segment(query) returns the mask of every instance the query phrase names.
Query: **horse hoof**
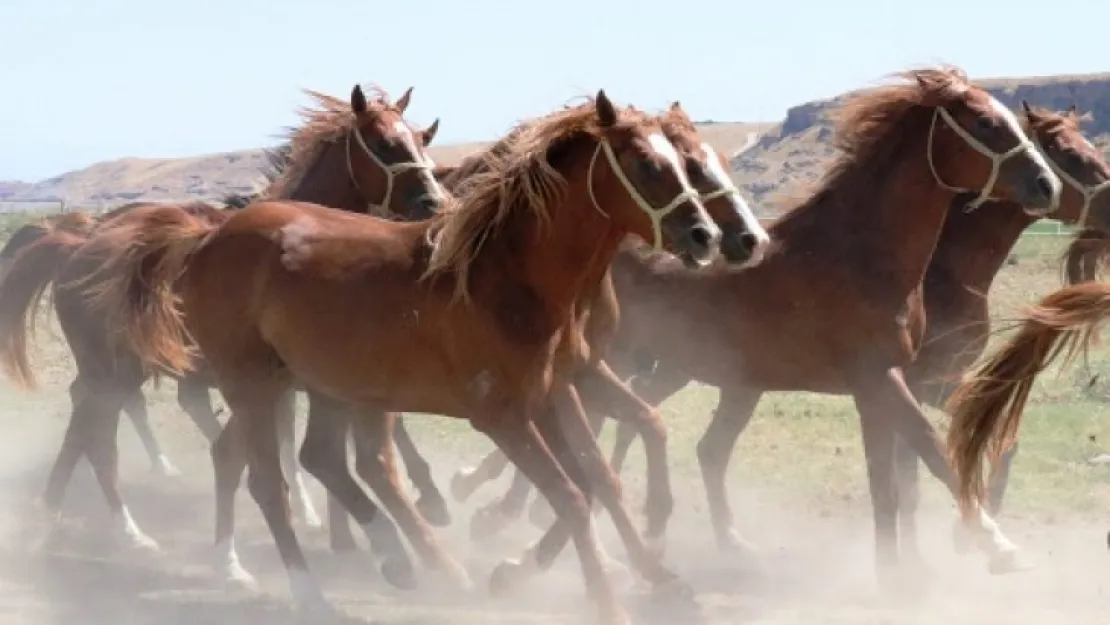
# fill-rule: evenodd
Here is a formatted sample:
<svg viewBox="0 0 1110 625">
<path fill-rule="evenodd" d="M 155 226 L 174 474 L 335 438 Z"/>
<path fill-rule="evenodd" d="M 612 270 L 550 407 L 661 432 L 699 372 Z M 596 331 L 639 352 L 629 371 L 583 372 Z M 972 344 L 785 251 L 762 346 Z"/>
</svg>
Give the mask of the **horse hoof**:
<svg viewBox="0 0 1110 625">
<path fill-rule="evenodd" d="M 475 510 L 471 518 L 470 527 L 470 534 L 472 542 L 481 542 L 497 534 L 508 525 L 510 520 L 495 504 Z"/>
<path fill-rule="evenodd" d="M 1033 564 L 1017 550 L 1008 550 L 994 554 L 990 559 L 988 565 L 988 569 L 991 574 L 998 575 L 1027 571 L 1034 568 Z"/>
<path fill-rule="evenodd" d="M 466 482 L 474 473 L 474 468 L 463 468 L 456 472 L 452 478 L 450 484 L 450 490 L 454 499 L 459 502 L 465 502 L 474 491 Z"/>
<path fill-rule="evenodd" d="M 491 574 L 489 582 L 489 587 L 491 596 L 498 598 L 507 596 L 513 591 L 520 579 L 519 573 L 521 566 L 519 563 L 511 560 L 506 560 L 495 567 Z"/>
<path fill-rule="evenodd" d="M 348 533 L 346 534 L 334 534 L 330 537 L 329 544 L 331 551 L 336 554 L 346 554 L 358 552 L 359 548 L 352 535 Z"/>
<path fill-rule="evenodd" d="M 392 557 L 383 560 L 380 571 L 384 579 L 391 585 L 399 589 L 406 590 L 414 590 L 417 586 L 417 582 L 414 568 L 410 560 L 406 557 Z"/>
<path fill-rule="evenodd" d="M 666 547 L 666 541 L 665 536 L 648 534 L 644 539 L 644 543 L 649 555 L 657 561 L 662 559 L 665 553 Z"/>
<path fill-rule="evenodd" d="M 147 554 L 156 554 L 161 552 L 159 544 L 153 539 L 140 532 L 126 534 L 124 538 L 124 544 L 131 550 Z"/>
<path fill-rule="evenodd" d="M 730 528 L 719 542 L 720 548 L 732 557 L 741 559 L 755 563 L 759 563 L 760 557 L 759 548 L 752 542 L 743 537 L 735 528 Z"/>
<path fill-rule="evenodd" d="M 952 534 L 953 549 L 958 555 L 966 555 L 971 551 L 974 545 L 974 538 L 970 530 L 964 525 L 962 521 L 958 520 L 953 527 Z"/>
<path fill-rule="evenodd" d="M 454 560 L 448 559 L 441 563 L 439 568 L 430 571 L 429 580 L 429 586 L 442 591 L 467 593 L 474 589 L 474 583 L 465 569 Z"/>
<path fill-rule="evenodd" d="M 532 524 L 538 528 L 545 530 L 555 523 L 557 518 L 547 500 L 543 498 L 536 498 L 529 509 L 529 519 Z"/>
<path fill-rule="evenodd" d="M 657 583 L 652 587 L 652 594 L 653 598 L 670 602 L 689 603 L 693 602 L 695 595 L 693 588 L 686 582 L 675 575 L 671 579 Z"/>
<path fill-rule="evenodd" d="M 258 592 L 260 588 L 256 579 L 238 563 L 226 566 L 224 573 L 225 581 L 230 585 L 251 592 Z"/>
<path fill-rule="evenodd" d="M 176 478 L 182 476 L 183 474 L 169 459 L 163 456 L 151 466 L 151 470 L 156 476 L 164 478 Z"/>
<path fill-rule="evenodd" d="M 436 527 L 445 527 L 451 524 L 452 518 L 447 508 L 446 501 L 437 493 L 434 495 L 423 495 L 416 501 L 416 508 L 429 524 Z"/>
</svg>

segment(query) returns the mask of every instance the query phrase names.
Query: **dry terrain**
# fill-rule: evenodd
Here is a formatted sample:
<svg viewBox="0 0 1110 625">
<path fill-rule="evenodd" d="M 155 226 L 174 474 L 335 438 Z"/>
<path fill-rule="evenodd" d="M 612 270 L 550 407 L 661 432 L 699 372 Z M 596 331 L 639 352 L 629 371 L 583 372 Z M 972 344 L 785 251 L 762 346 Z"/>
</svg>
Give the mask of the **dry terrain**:
<svg viewBox="0 0 1110 625">
<path fill-rule="evenodd" d="M 742 529 L 763 549 L 759 565 L 722 556 L 712 543 L 694 449 L 716 400 L 717 390 L 693 385 L 665 402 L 678 498 L 667 558 L 696 589 L 698 609 L 674 611 L 655 603 L 636 586 L 625 589 L 625 599 L 639 624 L 875 625 L 894 623 L 994 625 L 1105 624 L 1110 613 L 1110 565 L 1106 532 L 1110 518 L 1110 464 L 1094 461 L 1110 449 L 1110 351 L 1101 349 L 1084 366 L 1042 377 L 1028 412 L 1003 525 L 1038 566 L 1033 572 L 1005 577 L 990 577 L 980 556 L 956 556 L 949 540 L 954 508 L 940 487 L 927 477 L 920 535 L 932 570 L 931 581 L 914 600 L 879 595 L 873 575 L 870 510 L 856 416 L 849 399 L 799 393 L 767 394 L 737 449 L 729 476 Z M 173 401 L 173 383 L 148 391 L 155 428 L 184 476 L 164 479 L 151 475 L 130 424 L 121 426 L 123 483 L 137 521 L 164 546 L 158 557 L 114 550 L 105 529 L 105 505 L 90 472 L 83 465 L 69 489 L 61 529 L 46 542 L 31 500 L 40 492 L 67 420 L 72 363 L 49 309 L 45 309 L 33 361 L 44 385 L 36 392 L 19 391 L 0 379 L 0 496 L 7 511 L 0 524 L 0 625 L 186 625 L 296 622 L 270 536 L 249 496 L 240 497 L 240 546 L 245 565 L 259 576 L 264 590 L 256 595 L 225 587 L 209 566 L 212 538 L 212 474 L 206 446 Z M 341 557 L 329 553 L 324 535 L 304 528 L 299 532 L 329 595 L 356 621 L 399 624 L 584 623 L 591 618 L 574 556 L 567 555 L 516 597 L 494 600 L 483 589 L 490 570 L 500 557 L 516 553 L 539 533 L 524 522 L 495 542 L 473 544 L 466 529 L 470 506 L 454 506 L 455 523 L 440 533 L 480 583 L 471 595 L 438 596 L 428 589 L 403 594 L 383 584 L 365 553 Z M 74 203 L 217 196 L 252 190 L 261 160 L 256 150 L 186 159 L 121 159 L 31 185 L 0 183 L 16 200 L 64 192 Z M 773 212 L 774 194 L 795 190 L 814 178 L 829 155 L 829 101 L 796 106 L 780 124 L 704 123 L 701 131 L 720 149 L 730 154 L 758 135 L 758 143 L 733 162 L 736 178 L 765 212 Z M 994 314 L 1000 321 L 1059 283 L 1056 258 L 1065 242 L 1048 223 L 1024 238 L 990 294 Z M 990 86 L 1013 107 L 1023 97 L 1043 106 L 1063 109 L 1073 101 L 1097 114 L 1089 134 L 1099 141 L 1110 128 L 1110 78 L 1095 76 L 994 80 Z M 489 450 L 488 442 L 458 423 L 430 416 L 409 421 L 444 486 L 452 470 Z M 642 500 L 643 453 L 636 445 L 624 474 L 632 502 Z M 433 157 L 447 164 L 480 147 L 481 143 L 435 148 Z M 599 524 L 612 554 L 622 554 L 607 520 Z M 503 491 L 504 482 L 475 496 L 479 504 Z M 0 239 L 6 238 L 20 218 L 0 220 Z M 323 492 L 312 482 L 321 513 Z"/>
<path fill-rule="evenodd" d="M 715 402 L 716 389 L 689 387 L 663 405 L 670 427 L 678 499 L 667 558 L 697 590 L 697 609 L 666 610 L 634 586 L 623 594 L 638 623 L 682 624 L 873 625 L 892 623 L 1104 624 L 1110 609 L 1110 559 L 1106 551 L 1106 521 L 1110 515 L 1110 466 L 1087 461 L 1109 449 L 1108 374 L 1089 386 L 1093 374 L 1110 370 L 1110 352 L 1097 352 L 1086 369 L 1044 377 L 1028 413 L 1009 506 L 1001 521 L 1039 567 L 1021 575 L 992 578 L 980 556 L 955 556 L 949 538 L 954 509 L 935 483 L 927 479 L 921 535 L 933 572 L 931 582 L 915 600 L 889 598 L 875 592 L 869 509 L 856 417 L 848 399 L 794 393 L 767 396 L 739 446 L 729 475 L 743 528 L 763 549 L 761 566 L 721 556 L 711 542 L 693 447 Z M 264 590 L 258 595 L 225 587 L 209 566 L 212 530 L 211 469 L 205 444 L 173 402 L 173 383 L 148 391 L 156 430 L 185 475 L 177 479 L 152 476 L 129 423 L 121 427 L 123 482 L 136 518 L 165 549 L 158 557 L 114 551 L 105 529 L 105 507 L 92 475 L 83 464 L 68 492 L 63 528 L 40 547 L 43 526 L 30 503 L 42 487 L 66 420 L 72 363 L 47 308 L 33 362 L 44 383 L 38 392 L 20 392 L 0 380 L 0 494 L 7 510 L 0 528 L 0 624 L 179 625 L 295 622 L 285 581 L 267 530 L 249 496 L 240 497 L 240 545 L 245 564 L 259 576 Z M 427 589 L 405 594 L 385 586 L 365 555 L 332 556 L 322 533 L 301 529 L 301 536 L 329 594 L 355 622 L 410 624 L 583 623 L 591 617 L 573 556 L 566 556 L 517 596 L 496 601 L 485 593 L 484 583 L 494 563 L 536 538 L 538 530 L 524 523 L 487 545 L 470 543 L 467 530 L 468 508 L 455 506 L 455 523 L 440 533 L 481 584 L 471 595 L 440 596 Z M 991 296 L 996 315 L 1005 318 L 1034 295 L 1054 288 L 1061 237 L 1027 236 Z M 430 453 L 442 485 L 453 468 L 477 458 L 490 444 L 462 425 L 432 416 L 411 420 L 422 447 Z M 641 500 L 642 455 L 637 445 L 625 474 L 630 499 Z M 622 554 L 607 521 L 600 525 L 612 553 Z M 479 503 L 501 492 L 500 487 L 477 494 Z M 324 500 L 319 486 L 312 481 L 318 507 Z"/>
</svg>

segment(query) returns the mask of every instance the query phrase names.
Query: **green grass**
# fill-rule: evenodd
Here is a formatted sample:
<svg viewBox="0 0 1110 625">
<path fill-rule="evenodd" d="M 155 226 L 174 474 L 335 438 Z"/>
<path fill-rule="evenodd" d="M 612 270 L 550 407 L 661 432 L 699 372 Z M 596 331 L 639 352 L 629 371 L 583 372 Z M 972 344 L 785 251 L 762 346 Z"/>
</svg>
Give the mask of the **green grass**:
<svg viewBox="0 0 1110 625">
<path fill-rule="evenodd" d="M 1110 505 L 1110 466 L 1092 466 L 1085 461 L 1100 451 L 1109 451 L 1110 427 L 1110 351 L 1104 348 L 1092 351 L 1089 369 L 1077 366 L 1056 376 L 1055 371 L 1042 375 L 1025 416 L 1021 447 L 1008 497 L 1007 514 L 1051 519 L 1053 515 L 1105 512 Z M 866 510 L 869 505 L 857 415 L 849 398 L 800 393 L 776 393 L 765 395 L 748 430 L 742 436 L 729 470 L 730 484 L 758 491 L 785 493 L 817 514 Z M 992 312 L 999 325 L 1028 303 L 1060 286 L 1058 257 L 1068 240 L 1064 237 L 1028 236 L 1019 243 L 991 292 Z M 717 401 L 717 389 L 694 385 L 673 396 L 661 407 L 670 428 L 670 449 L 679 505 L 704 505 L 694 448 Z M 462 422 L 439 418 L 417 418 L 409 421 L 421 447 L 459 458 L 459 464 L 473 462 L 492 445 Z M 51 338 L 42 337 L 33 362 L 54 402 L 63 403 L 72 365 L 53 322 Z M 159 429 L 192 429 L 176 408 L 172 383 L 148 394 Z M 625 482 L 635 498 L 642 486 L 643 464 L 642 447 L 636 443 L 624 472 Z M 950 500 L 935 481 L 927 477 L 922 482 L 927 503 L 940 504 Z M 15 229 L 18 219 L 7 215 L 0 222 L 0 232 Z M 36 405 L 43 399 L 21 393 L 22 406 Z M 611 447 L 611 425 L 603 434 L 605 448 Z M 943 427 L 946 418 L 934 412 L 935 421 Z M 1091 386 L 1092 373 L 1104 374 Z M 204 448 L 197 435 L 197 450 Z"/>
</svg>

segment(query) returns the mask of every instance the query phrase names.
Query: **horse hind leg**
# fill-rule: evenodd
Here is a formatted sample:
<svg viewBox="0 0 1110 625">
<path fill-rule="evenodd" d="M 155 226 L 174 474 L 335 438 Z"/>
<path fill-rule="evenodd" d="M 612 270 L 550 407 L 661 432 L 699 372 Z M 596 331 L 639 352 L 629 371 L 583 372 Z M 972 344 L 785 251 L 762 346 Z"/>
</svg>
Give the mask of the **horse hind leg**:
<svg viewBox="0 0 1110 625">
<path fill-rule="evenodd" d="M 395 524 L 367 495 L 351 473 L 347 458 L 347 443 L 350 423 L 342 406 L 321 395 L 310 392 L 308 420 L 300 452 L 301 466 L 319 480 L 340 506 L 332 506 L 329 498 L 329 509 L 335 512 L 348 511 L 362 528 L 370 541 L 372 550 L 383 558 L 380 567 L 383 578 L 393 586 L 409 590 L 416 586 L 414 567 Z"/>
<path fill-rule="evenodd" d="M 163 477 L 177 477 L 181 475 L 180 471 L 171 461 L 160 445 L 151 426 L 146 401 L 140 388 L 136 393 L 131 394 L 125 398 L 123 407 L 143 445 L 151 465 L 151 472 Z"/>
<path fill-rule="evenodd" d="M 302 521 L 309 529 L 323 529 L 323 523 L 316 509 L 296 460 L 295 444 L 296 440 L 295 405 L 295 391 L 291 388 L 282 398 L 277 407 L 277 417 L 280 457 L 283 473 L 291 489 L 292 512 L 294 519 Z"/>
<path fill-rule="evenodd" d="M 119 455 L 117 439 L 120 413 L 127 398 L 133 396 L 140 388 L 142 377 L 131 380 L 89 384 L 88 390 L 75 413 L 75 418 L 86 418 L 91 427 L 88 447 L 86 452 L 108 504 L 112 519 L 113 528 L 128 547 L 157 552 L 158 544 L 141 530 L 131 515 L 128 507 L 123 500 L 119 482 Z M 84 416 L 78 417 L 78 412 L 83 412 Z"/>
<path fill-rule="evenodd" d="M 234 538 L 235 516 L 235 497 L 248 462 L 243 447 L 240 421 L 233 412 L 211 446 L 211 453 L 215 483 L 215 567 L 227 582 L 253 590 L 258 588 L 255 578 L 242 566 L 236 547 Z"/>
<path fill-rule="evenodd" d="M 432 477 L 430 465 L 417 448 L 405 425 L 405 417 L 398 416 L 394 430 L 394 442 L 405 466 L 407 475 L 420 495 L 416 503 L 416 507 L 427 521 L 434 526 L 443 527 L 450 525 L 451 517 L 444 497 Z"/>
<path fill-rule="evenodd" d="M 290 589 L 298 608 L 312 614 L 330 614 L 335 611 L 325 597 L 316 578 L 311 572 L 294 530 L 290 512 L 288 487 L 282 472 L 279 448 L 278 420 L 279 404 L 292 385 L 292 377 L 286 369 L 273 369 L 274 354 L 267 354 L 254 375 L 236 376 L 233 370 L 220 375 L 221 389 L 235 418 L 240 419 L 241 437 L 245 447 L 248 469 L 248 490 L 261 511 L 273 537 L 289 579 Z"/>
</svg>

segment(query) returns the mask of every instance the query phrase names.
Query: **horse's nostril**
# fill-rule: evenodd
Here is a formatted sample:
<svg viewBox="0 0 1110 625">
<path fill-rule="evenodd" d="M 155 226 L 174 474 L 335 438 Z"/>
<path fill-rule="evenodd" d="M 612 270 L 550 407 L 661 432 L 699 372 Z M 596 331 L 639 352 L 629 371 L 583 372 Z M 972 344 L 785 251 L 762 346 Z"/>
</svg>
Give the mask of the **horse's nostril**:
<svg viewBox="0 0 1110 625">
<path fill-rule="evenodd" d="M 1036 178 L 1036 185 L 1038 190 L 1042 193 L 1045 198 L 1049 198 L 1052 196 L 1054 188 L 1048 177 L 1044 175 L 1041 175 Z"/>
<path fill-rule="evenodd" d="M 755 249 L 758 244 L 758 240 L 752 233 L 744 233 L 740 238 L 740 245 L 744 251 L 751 251 Z"/>
<path fill-rule="evenodd" d="M 694 226 L 691 230 L 690 236 L 693 243 L 702 248 L 708 248 L 710 245 L 713 237 L 709 229 L 703 226 Z"/>
</svg>

